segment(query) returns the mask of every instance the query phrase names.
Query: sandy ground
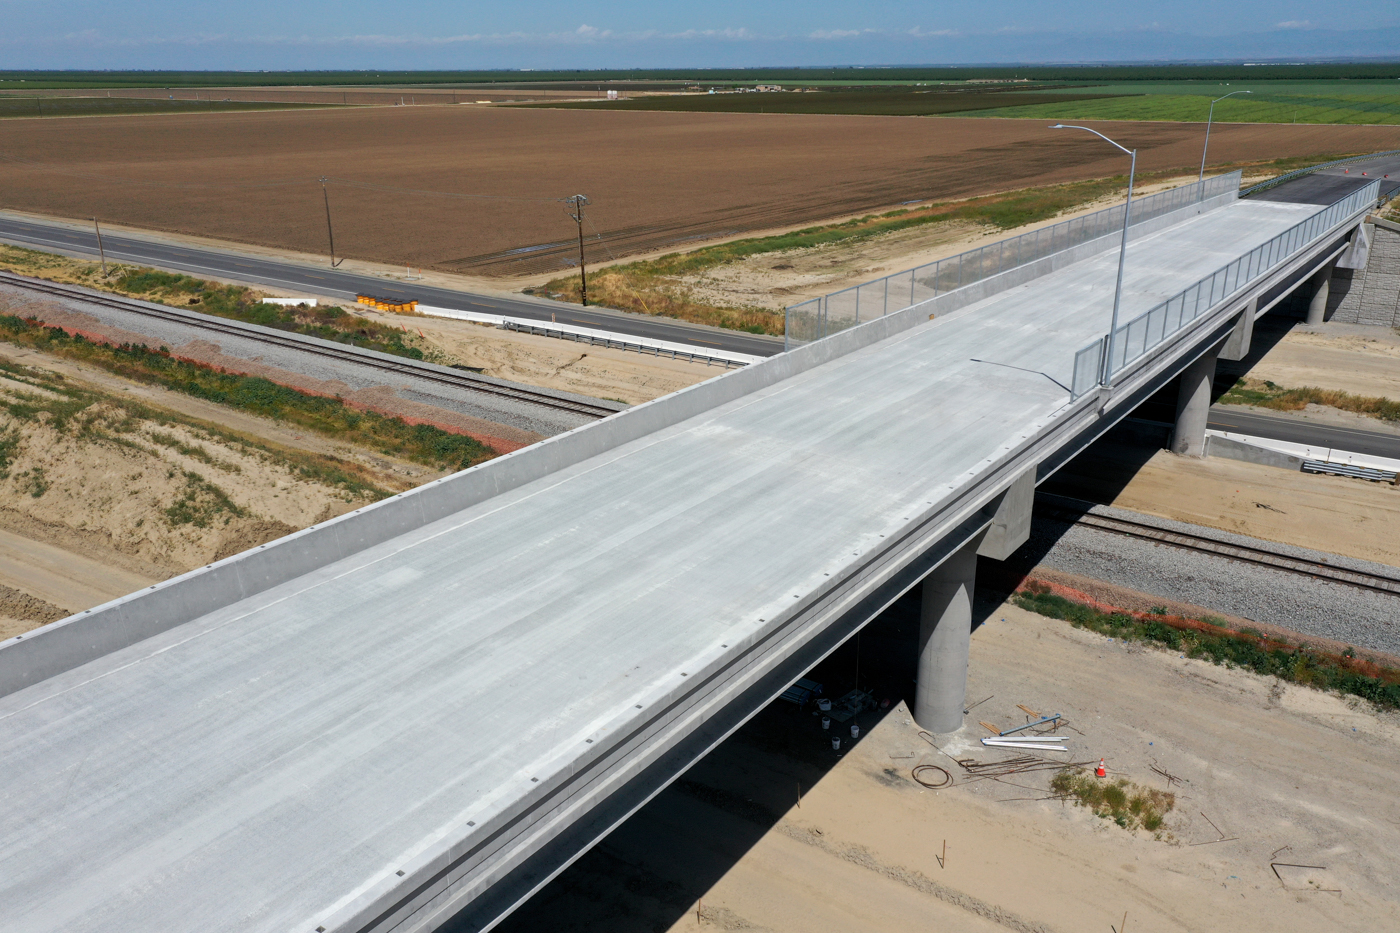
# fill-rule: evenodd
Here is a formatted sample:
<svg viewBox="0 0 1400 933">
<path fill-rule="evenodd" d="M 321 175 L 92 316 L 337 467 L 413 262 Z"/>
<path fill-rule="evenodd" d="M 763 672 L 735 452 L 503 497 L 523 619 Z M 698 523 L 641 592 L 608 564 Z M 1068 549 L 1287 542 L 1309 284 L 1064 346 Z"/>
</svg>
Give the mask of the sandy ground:
<svg viewBox="0 0 1400 933">
<path fill-rule="evenodd" d="M 958 765 L 919 736 L 903 705 L 863 715 L 864 734 L 853 749 L 833 752 L 811 717 L 776 702 L 507 921 L 502 930 L 743 930 L 802 933 L 884 930 L 1063 931 L 1123 929 L 1137 931 L 1387 929 L 1400 923 L 1393 855 L 1400 843 L 1400 813 L 1391 778 L 1400 764 L 1400 717 L 1333 696 L 1107 639 L 1009 606 L 999 606 L 973 635 L 968 695 L 977 705 L 964 732 L 938 741 L 952 757 L 990 761 L 1013 756 L 980 747 L 980 719 L 1008 728 L 1029 718 L 1017 705 L 1066 716 L 1071 761 L 1106 759 L 1111 776 L 1166 790 L 1153 765 L 1183 779 L 1159 839 L 1145 831 L 1129 832 L 1080 808 L 1047 798 L 1049 772 L 972 782 Z M 941 790 L 922 789 L 909 775 L 918 762 L 950 769 L 955 785 Z M 1312 869 L 1270 868 L 1270 861 L 1316 866 Z"/>
<path fill-rule="evenodd" d="M 1349 392 L 1356 395 L 1400 399 L 1400 331 L 1381 326 L 1328 323 L 1315 326 L 1300 325 L 1294 328 L 1261 359 L 1251 367 L 1249 374 L 1252 378 L 1272 381 L 1284 387 L 1312 386 Z"/>
<path fill-rule="evenodd" d="M 44 381 L 93 391 L 108 399 L 131 399 L 151 408 L 157 420 L 127 419 L 119 405 L 100 399 L 60 426 L 47 411 L 28 419 L 0 413 L 0 436 L 15 442 L 0 473 L 0 637 L 7 637 L 342 513 L 368 501 L 345 490 L 305 477 L 284 452 L 296 451 L 336 458 L 364 479 L 390 492 L 405 489 L 443 475 L 424 467 L 312 435 L 156 387 L 140 385 L 90 367 L 0 343 L 0 364 L 20 365 Z M 55 399 L 33 378 L 0 373 L 0 400 Z M 168 517 L 166 510 L 183 499 L 198 519 L 192 522 Z M 160 422 L 166 413 L 184 415 L 212 428 Z M 242 514 L 214 508 L 220 495 Z"/>
<path fill-rule="evenodd" d="M 481 369 L 484 375 L 637 405 L 726 372 L 722 366 L 653 357 L 638 353 L 574 343 L 560 339 L 507 331 L 489 326 L 426 316 L 407 317 L 368 311 L 364 316 L 407 325 L 418 331 L 451 362 Z"/>
<path fill-rule="evenodd" d="M 676 280 L 696 300 L 732 307 L 762 307 L 775 310 L 812 298 L 974 249 L 985 243 L 1026 233 L 1112 206 L 1120 201 L 1121 197 L 1104 197 L 1050 219 L 1008 230 L 962 221 L 951 221 L 925 225 L 848 244 L 829 244 L 817 247 L 765 253 Z M 1183 176 L 1136 188 L 1134 196 L 1143 196 L 1196 181 Z"/>
<path fill-rule="evenodd" d="M 1095 445 L 1090 455 L 1067 466 L 1043 488 L 1051 492 L 1269 540 L 1400 566 L 1400 487 L 1344 477 L 1310 474 L 1218 458 L 1198 459 L 1114 444 Z"/>
<path fill-rule="evenodd" d="M 386 264 L 505 276 L 569 268 L 574 259 L 576 227 L 559 199 L 581 192 L 588 196 L 594 258 L 618 257 L 931 198 L 957 198 L 1120 173 L 1120 154 L 1083 134 L 1051 134 L 1036 120 L 624 112 L 445 106 L 119 116 L 66 120 L 16 119 L 0 174 L 8 208 L 75 218 L 98 216 L 111 222 L 318 254 L 325 248 L 325 206 L 318 178 L 328 176 L 340 254 Z M 1220 125 L 1212 136 L 1212 155 L 1223 162 L 1396 147 L 1400 127 Z M 1108 134 L 1140 149 L 1140 170 L 1185 169 L 1199 158 L 1199 127 L 1183 123 L 1099 123 Z"/>
</svg>

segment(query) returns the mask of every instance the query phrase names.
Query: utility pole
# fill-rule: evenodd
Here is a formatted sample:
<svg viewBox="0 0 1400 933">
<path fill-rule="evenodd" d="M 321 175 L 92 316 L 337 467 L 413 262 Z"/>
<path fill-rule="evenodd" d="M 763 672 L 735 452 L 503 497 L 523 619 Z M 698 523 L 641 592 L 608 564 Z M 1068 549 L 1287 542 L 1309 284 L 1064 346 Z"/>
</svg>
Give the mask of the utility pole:
<svg viewBox="0 0 1400 933">
<path fill-rule="evenodd" d="M 332 268 L 336 268 L 339 264 L 335 258 L 335 254 L 332 223 L 328 197 L 327 184 L 328 178 L 322 175 L 319 180 L 322 185 L 326 216 L 330 249 L 330 258 Z"/>
<path fill-rule="evenodd" d="M 578 230 L 579 262 L 581 277 L 581 286 L 582 306 L 587 307 L 587 293 L 584 242 L 582 227 L 584 213 L 582 208 L 589 203 L 589 199 L 580 194 L 565 199 L 565 202 L 574 206 L 576 212 L 569 215 L 576 220 Z"/>
<path fill-rule="evenodd" d="M 105 252 L 99 225 L 96 217 L 93 218 L 99 251 L 103 277 L 106 278 L 108 273 L 105 261 Z"/>
</svg>

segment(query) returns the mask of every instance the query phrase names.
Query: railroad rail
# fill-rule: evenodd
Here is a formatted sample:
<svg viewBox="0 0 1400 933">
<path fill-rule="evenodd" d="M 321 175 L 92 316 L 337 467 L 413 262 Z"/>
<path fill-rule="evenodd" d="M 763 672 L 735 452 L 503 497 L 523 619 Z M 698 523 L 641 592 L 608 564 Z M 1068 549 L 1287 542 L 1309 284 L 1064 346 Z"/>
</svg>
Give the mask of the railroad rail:
<svg viewBox="0 0 1400 933">
<path fill-rule="evenodd" d="M 1400 597 L 1400 574 L 1393 576 L 1349 569 L 1320 560 L 1302 558 L 1261 547 L 1226 542 L 1205 535 L 1165 529 L 1143 522 L 1103 515 L 1087 511 L 1095 504 L 1082 500 L 1039 493 L 1036 505 L 1036 513 L 1065 520 L 1073 524 L 1198 552 L 1208 553 L 1234 560 L 1310 577 L 1326 582 L 1342 584 Z"/>
<path fill-rule="evenodd" d="M 618 409 L 560 396 L 548 392 L 497 382 L 467 373 L 450 373 L 409 360 L 387 359 L 356 347 L 340 347 L 300 335 L 285 333 L 182 309 L 154 307 L 134 300 L 102 294 L 0 271 L 0 283 L 68 299 L 109 307 L 135 314 L 349 363 L 383 372 L 406 376 L 446 386 L 601 419 L 615 413 Z"/>
</svg>

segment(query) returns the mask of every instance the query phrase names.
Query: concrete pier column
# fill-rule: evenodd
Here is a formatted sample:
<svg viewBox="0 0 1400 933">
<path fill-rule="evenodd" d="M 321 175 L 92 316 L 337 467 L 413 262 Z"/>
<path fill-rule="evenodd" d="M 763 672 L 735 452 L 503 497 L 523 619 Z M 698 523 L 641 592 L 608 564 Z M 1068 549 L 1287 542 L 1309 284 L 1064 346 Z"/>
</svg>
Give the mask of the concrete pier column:
<svg viewBox="0 0 1400 933">
<path fill-rule="evenodd" d="M 1320 324 L 1324 322 L 1330 293 L 1330 284 L 1335 264 L 1335 260 L 1329 262 L 1317 272 L 1311 281 L 1313 291 L 1307 315 L 1306 323 L 1310 325 Z"/>
<path fill-rule="evenodd" d="M 1181 375 L 1178 398 L 1176 423 L 1171 448 L 1175 453 L 1196 458 L 1204 456 L 1206 428 L 1211 397 L 1211 393 L 1219 348 L 1215 347 L 1204 354 L 1190 365 Z"/>
<path fill-rule="evenodd" d="M 949 733 L 961 728 L 965 701 L 974 587 L 979 539 L 974 539 L 951 556 L 922 581 L 922 609 L 919 640 L 920 649 L 914 715 L 917 724 L 932 733 Z"/>
</svg>

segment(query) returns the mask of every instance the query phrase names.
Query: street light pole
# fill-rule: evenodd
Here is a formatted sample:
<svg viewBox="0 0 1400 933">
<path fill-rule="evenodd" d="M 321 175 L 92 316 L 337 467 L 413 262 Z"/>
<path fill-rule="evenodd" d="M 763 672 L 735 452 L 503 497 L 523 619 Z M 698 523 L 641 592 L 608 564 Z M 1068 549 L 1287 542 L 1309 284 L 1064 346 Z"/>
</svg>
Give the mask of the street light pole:
<svg viewBox="0 0 1400 933">
<path fill-rule="evenodd" d="M 1119 259 L 1110 330 L 1108 338 L 1108 351 L 1106 360 L 1100 372 L 1100 385 L 1107 387 L 1112 385 L 1112 371 L 1115 352 L 1125 260 L 1131 209 L 1131 202 L 1135 172 L 1136 150 L 1129 150 L 1101 133 L 1088 127 L 1057 124 L 1050 129 L 1078 129 L 1093 133 L 1130 156 L 1130 175 L 1125 208 Z"/>
<path fill-rule="evenodd" d="M 1203 193 L 1203 179 L 1209 141 L 1210 132 L 1213 120 L 1213 108 L 1215 103 L 1237 94 L 1249 94 L 1253 91 L 1245 90 L 1241 90 L 1230 93 L 1212 101 L 1208 115 L 1208 122 L 1198 180 L 1198 185 L 1201 185 L 1201 190 Z"/>
</svg>

